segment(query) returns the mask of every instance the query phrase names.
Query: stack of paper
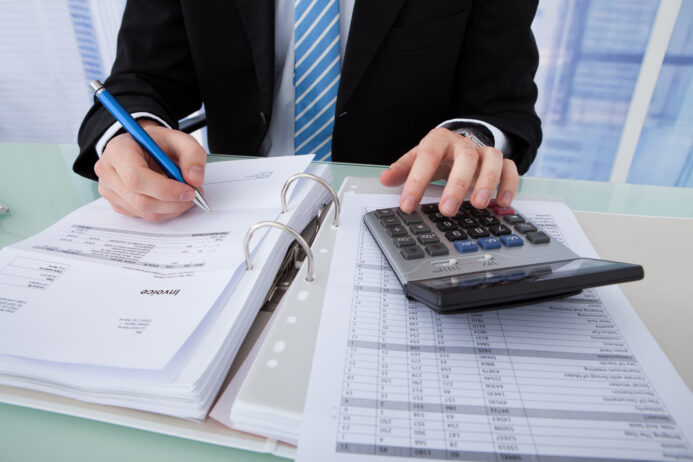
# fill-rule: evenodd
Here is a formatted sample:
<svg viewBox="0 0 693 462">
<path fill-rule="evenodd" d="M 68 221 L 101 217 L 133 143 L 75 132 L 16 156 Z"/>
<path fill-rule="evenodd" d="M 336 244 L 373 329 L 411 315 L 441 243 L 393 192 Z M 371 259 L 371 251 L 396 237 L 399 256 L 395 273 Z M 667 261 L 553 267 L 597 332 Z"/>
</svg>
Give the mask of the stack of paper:
<svg viewBox="0 0 693 462">
<path fill-rule="evenodd" d="M 317 182 L 300 181 L 289 195 L 289 212 L 281 214 L 280 193 L 287 177 L 307 169 L 311 156 L 286 157 L 209 164 L 204 188 L 213 216 L 195 209 L 172 221 L 154 224 L 115 214 L 102 198 L 78 210 L 40 234 L 0 251 L 0 384 L 45 391 L 82 400 L 134 408 L 193 419 L 204 418 L 243 339 L 267 293 L 293 237 L 277 230 L 259 230 L 251 241 L 254 269 L 246 272 L 242 244 L 248 228 L 262 220 L 276 220 L 300 231 L 330 196 Z"/>
</svg>

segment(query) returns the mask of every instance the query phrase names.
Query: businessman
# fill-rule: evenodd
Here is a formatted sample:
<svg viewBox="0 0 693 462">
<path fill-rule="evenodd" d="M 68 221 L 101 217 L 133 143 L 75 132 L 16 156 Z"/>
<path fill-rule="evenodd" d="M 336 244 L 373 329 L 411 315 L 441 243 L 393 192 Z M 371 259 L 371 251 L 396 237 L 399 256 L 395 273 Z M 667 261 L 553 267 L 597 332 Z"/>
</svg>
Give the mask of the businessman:
<svg viewBox="0 0 693 462">
<path fill-rule="evenodd" d="M 537 6 L 534 0 L 211 0 L 128 0 L 119 35 L 116 61 L 105 85 L 161 146 L 179 164 L 187 183 L 199 187 L 204 181 L 205 152 L 192 137 L 176 130 L 178 121 L 204 104 L 207 116 L 209 145 L 211 152 L 265 156 L 316 153 L 317 157 L 336 161 L 391 165 L 380 177 L 384 186 L 404 185 L 399 206 L 406 211 L 413 211 L 431 180 L 447 179 L 439 207 L 445 215 L 453 215 L 470 189 L 472 204 L 485 208 L 497 187 L 500 205 L 509 205 L 518 187 L 519 175 L 529 168 L 541 140 L 540 122 L 534 110 L 537 89 L 533 81 L 539 58 L 530 27 Z M 179 215 L 192 206 L 192 188 L 162 176 L 131 137 L 123 132 L 98 101 L 86 116 L 79 133 L 80 153 L 73 167 L 77 173 L 99 181 L 99 191 L 118 212 L 157 222 Z"/>
</svg>

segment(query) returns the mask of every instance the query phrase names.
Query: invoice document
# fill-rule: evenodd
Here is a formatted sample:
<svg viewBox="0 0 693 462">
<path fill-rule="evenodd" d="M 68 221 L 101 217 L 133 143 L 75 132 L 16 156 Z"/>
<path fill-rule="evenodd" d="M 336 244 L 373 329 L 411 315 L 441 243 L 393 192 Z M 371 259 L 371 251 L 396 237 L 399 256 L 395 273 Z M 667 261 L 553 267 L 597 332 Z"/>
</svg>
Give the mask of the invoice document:
<svg viewBox="0 0 693 462">
<path fill-rule="evenodd" d="M 342 220 L 335 245 L 298 448 L 298 461 L 388 461 L 397 456 L 411 460 L 532 461 L 649 460 L 693 460 L 693 396 L 616 285 L 591 289 L 571 298 L 506 309 L 470 313 L 440 314 L 404 296 L 400 284 L 360 217 L 368 210 L 397 206 L 399 198 L 380 195 L 359 195 L 347 192 L 343 199 Z M 518 209 L 533 222 L 582 256 L 597 257 L 567 205 L 554 202 L 514 201 Z"/>
<path fill-rule="evenodd" d="M 115 213 L 103 198 L 74 212 L 38 235 L 0 250 L 0 355 L 61 363 L 153 370 L 163 369 L 191 336 L 202 321 L 217 305 L 223 293 L 231 291 L 237 274 L 244 269 L 243 240 L 249 227 L 259 221 L 276 219 L 281 212 L 280 192 L 287 178 L 306 169 L 313 156 L 289 156 L 269 159 L 242 160 L 208 164 L 204 192 L 213 214 L 193 208 L 180 217 L 163 223 L 150 223 Z M 259 232 L 250 244 L 254 249 L 265 233 Z"/>
</svg>

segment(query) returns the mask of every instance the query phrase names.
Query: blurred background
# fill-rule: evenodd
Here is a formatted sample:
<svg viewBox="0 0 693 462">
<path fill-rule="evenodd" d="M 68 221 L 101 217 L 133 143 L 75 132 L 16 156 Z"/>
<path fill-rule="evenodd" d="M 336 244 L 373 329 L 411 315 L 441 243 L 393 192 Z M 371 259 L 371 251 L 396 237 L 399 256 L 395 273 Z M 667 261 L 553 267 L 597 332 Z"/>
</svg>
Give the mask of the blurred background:
<svg viewBox="0 0 693 462">
<path fill-rule="evenodd" d="M 544 141 L 529 175 L 535 176 L 693 187 L 693 0 L 541 0 L 533 26 L 541 58 L 536 80 L 539 90 L 537 110 L 543 122 Z M 0 142 L 75 143 L 79 123 L 92 102 L 87 87 L 89 81 L 107 77 L 115 55 L 115 43 L 125 0 L 0 0 Z M 198 138 L 204 143 L 204 133 L 197 133 Z"/>
</svg>

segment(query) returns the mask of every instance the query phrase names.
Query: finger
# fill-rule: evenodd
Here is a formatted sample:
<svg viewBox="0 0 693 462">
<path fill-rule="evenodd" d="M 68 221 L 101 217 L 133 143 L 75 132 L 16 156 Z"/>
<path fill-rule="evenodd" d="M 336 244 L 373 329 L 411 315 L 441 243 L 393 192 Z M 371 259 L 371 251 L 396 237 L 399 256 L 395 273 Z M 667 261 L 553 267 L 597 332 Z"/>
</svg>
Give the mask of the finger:
<svg viewBox="0 0 693 462">
<path fill-rule="evenodd" d="M 397 186 L 403 184 L 412 168 L 416 155 L 417 147 L 414 147 L 395 162 L 389 166 L 386 170 L 381 173 L 380 178 L 381 184 L 388 187 Z"/>
<path fill-rule="evenodd" d="M 442 213 L 447 216 L 452 216 L 456 214 L 469 189 L 472 185 L 477 167 L 479 156 L 475 146 L 470 143 L 458 143 L 455 148 L 454 162 L 441 197 L 439 208 Z"/>
<path fill-rule="evenodd" d="M 407 213 L 412 212 L 420 201 L 424 193 L 426 188 L 439 171 L 441 161 L 448 152 L 448 150 L 452 150 L 452 143 L 455 139 L 452 133 L 445 129 L 435 129 L 428 134 L 421 142 L 418 147 L 413 165 L 404 185 L 400 201 L 400 208 Z"/>
<path fill-rule="evenodd" d="M 509 159 L 503 159 L 502 169 L 500 179 L 500 184 L 497 196 L 497 203 L 503 207 L 508 207 L 510 206 L 519 186 L 519 176 L 515 162 Z"/>
<path fill-rule="evenodd" d="M 117 212 L 124 215 L 136 218 L 136 215 L 135 215 L 131 213 L 127 209 L 123 208 L 118 205 L 111 203 L 112 208 Z"/>
<path fill-rule="evenodd" d="M 177 163 L 186 182 L 194 187 L 198 187 L 202 185 L 204 181 L 204 176 L 207 154 L 203 147 L 191 136 L 185 133 L 179 131 L 156 127 L 156 131 L 167 130 L 167 136 L 162 138 L 160 146 L 169 156 L 173 161 Z"/>
<path fill-rule="evenodd" d="M 114 192 L 111 188 L 107 186 L 104 182 L 100 181 L 98 185 L 98 190 L 101 196 L 108 201 L 112 208 L 117 212 L 127 216 L 136 217 L 137 215 L 130 208 L 121 197 Z"/>
<path fill-rule="evenodd" d="M 137 216 L 143 217 L 149 221 L 160 221 L 164 216 L 168 217 L 180 215 L 192 206 L 192 199 L 189 201 L 162 201 L 147 195 L 132 191 L 117 174 L 108 172 L 115 169 L 112 165 L 106 164 L 100 168 L 104 174 L 104 178 L 108 178 L 108 181 L 104 180 L 103 183 L 118 196 L 121 200 L 114 197 L 108 197 L 111 201 L 118 204 L 121 208 L 125 208 L 131 213 Z M 151 175 L 158 177 L 162 176 L 152 171 Z M 186 186 L 186 191 L 192 193 L 192 189 Z M 164 215 L 161 217 L 154 217 L 157 215 Z"/>
<path fill-rule="evenodd" d="M 160 173 L 156 172 L 149 167 L 146 156 L 141 147 L 133 140 L 126 140 L 113 147 L 107 163 L 113 167 L 113 172 L 106 171 L 108 178 L 107 183 L 125 199 L 130 200 L 125 195 L 125 189 L 131 193 L 147 196 L 161 201 L 172 202 L 191 202 L 194 197 L 194 192 L 191 187 L 176 180 L 170 179 Z"/>
<path fill-rule="evenodd" d="M 114 211 L 127 216 L 138 218 L 141 215 L 136 210 L 114 191 L 110 188 L 102 183 L 99 183 L 99 192 L 110 204 Z M 169 219 L 179 215 L 178 213 L 172 213 L 168 214 L 146 214 L 142 217 L 149 221 L 156 222 Z"/>
<path fill-rule="evenodd" d="M 131 204 L 126 201 L 115 192 L 106 186 L 99 184 L 99 191 L 104 198 L 107 199 L 113 209 L 117 212 L 131 217 L 142 218 L 151 222 L 158 222 L 170 219 L 180 215 L 178 212 L 168 213 L 146 213 L 142 214 L 134 209 Z"/>
<path fill-rule="evenodd" d="M 487 207 L 492 193 L 496 188 L 500 180 L 503 159 L 502 154 L 499 150 L 489 147 L 477 148 L 480 153 L 480 163 L 479 172 L 475 187 L 471 197 L 471 201 L 473 206 L 480 209 Z"/>
</svg>

